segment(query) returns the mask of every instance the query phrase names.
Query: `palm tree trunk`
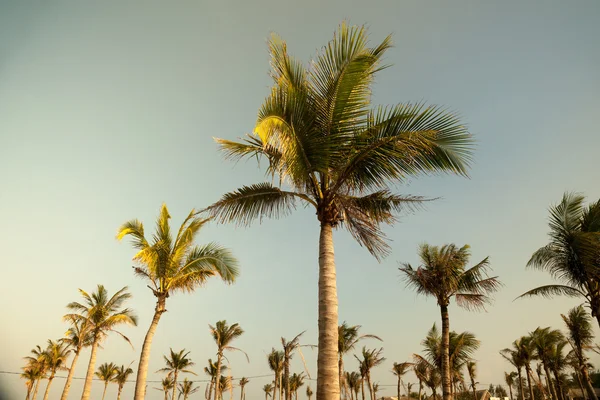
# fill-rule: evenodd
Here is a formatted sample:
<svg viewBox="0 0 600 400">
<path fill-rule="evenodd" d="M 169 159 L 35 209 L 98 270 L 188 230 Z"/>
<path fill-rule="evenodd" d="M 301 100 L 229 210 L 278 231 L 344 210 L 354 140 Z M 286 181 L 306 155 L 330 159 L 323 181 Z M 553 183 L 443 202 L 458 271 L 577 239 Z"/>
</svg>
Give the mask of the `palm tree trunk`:
<svg viewBox="0 0 600 400">
<path fill-rule="evenodd" d="M 26 399 L 24 400 L 30 400 L 30 396 L 33 388 L 34 383 L 31 384 L 33 385 L 28 386 L 27 388 Z"/>
<path fill-rule="evenodd" d="M 91 347 L 91 352 L 84 386 L 81 400 L 89 400 L 91 392 L 91 389 L 94 372 L 95 364 L 97 355 L 97 351 L 99 346 L 99 338 L 95 336 L 93 343 Z"/>
<path fill-rule="evenodd" d="M 511 385 L 508 385 L 509 389 L 510 400 L 513 400 L 512 387 Z"/>
<path fill-rule="evenodd" d="M 48 379 L 48 381 L 44 396 L 44 400 L 48 400 L 49 392 L 50 387 L 52 382 L 54 378 L 54 373 L 52 373 Z"/>
<path fill-rule="evenodd" d="M 476 386 L 475 382 L 473 378 L 471 378 L 473 393 L 473 399 L 476 400 L 477 400 L 476 387 Z"/>
<path fill-rule="evenodd" d="M 39 384 L 41 380 L 41 378 L 37 380 L 36 380 L 34 392 L 32 398 L 32 400 L 35 400 L 37 397 L 38 392 L 39 388 Z"/>
<path fill-rule="evenodd" d="M 222 352 L 219 348 L 219 350 L 217 354 L 217 361 L 215 377 L 215 392 L 214 399 L 216 400 L 221 398 L 220 395 L 219 387 L 220 379 L 221 366 L 222 358 Z"/>
<path fill-rule="evenodd" d="M 338 305 L 336 281 L 336 272 L 332 228 L 330 223 L 322 221 L 319 242 L 319 290 L 318 321 L 319 335 L 318 340 L 317 393 L 316 400 L 338 400 L 340 396 L 340 390 L 338 368 Z"/>
<path fill-rule="evenodd" d="M 178 374 L 178 370 L 175 370 L 173 377 L 173 387 L 171 399 L 173 400 L 177 397 L 175 397 L 177 388 L 177 382 Z"/>
<path fill-rule="evenodd" d="M 211 400 L 212 396 L 214 380 L 214 377 L 211 377 L 211 379 L 208 392 L 208 396 L 207 400 Z"/>
<path fill-rule="evenodd" d="M 525 366 L 527 377 L 528 385 L 530 396 L 530 400 L 534 400 L 533 388 L 531 382 L 531 378 L 532 372 L 529 364 L 528 362 Z"/>
<path fill-rule="evenodd" d="M 419 378 L 419 400 L 422 400 L 422 382 Z"/>
<path fill-rule="evenodd" d="M 278 380 L 277 373 L 275 373 L 274 385 L 273 390 L 273 397 L 272 395 L 273 400 L 276 400 L 276 398 L 278 391 Z"/>
<path fill-rule="evenodd" d="M 559 398 L 559 400 L 564 400 L 564 395 L 562 386 L 560 381 L 558 372 L 554 369 L 553 368 L 553 372 L 555 379 L 556 388 Z"/>
<path fill-rule="evenodd" d="M 581 371 L 584 383 L 588 394 L 591 400 L 598 400 L 593 387 L 592 386 L 588 371 L 585 365 L 582 362 L 581 367 Z"/>
<path fill-rule="evenodd" d="M 164 400 L 168 400 L 168 392 L 169 391 L 165 390 L 164 395 Z"/>
<path fill-rule="evenodd" d="M 585 400 L 588 398 L 586 390 L 584 388 L 583 383 L 581 379 L 581 377 L 578 371 L 575 371 L 582 394 L 582 396 L 584 399 Z"/>
<path fill-rule="evenodd" d="M 291 394 L 289 388 L 289 377 L 290 373 L 289 368 L 289 361 L 290 363 L 289 356 L 286 349 L 284 364 L 284 366 L 283 387 L 285 395 L 285 400 L 291 400 Z M 318 394 L 317 397 L 318 399 Z"/>
<path fill-rule="evenodd" d="M 400 400 L 401 381 L 400 377 L 398 377 L 397 390 L 397 399 Z"/>
<path fill-rule="evenodd" d="M 373 387 L 372 384 L 370 374 L 370 372 L 367 372 L 367 382 L 369 390 L 371 400 L 375 400 L 374 395 Z"/>
<path fill-rule="evenodd" d="M 120 400 L 121 399 L 121 395 L 123 387 L 123 385 L 119 385 L 118 388 L 117 400 Z"/>
<path fill-rule="evenodd" d="M 343 367 L 343 355 L 339 353 L 339 358 L 338 367 L 339 375 L 340 395 L 340 397 L 343 392 L 345 398 L 346 397 L 347 397 L 343 373 L 344 368 Z"/>
<path fill-rule="evenodd" d="M 283 398 L 283 377 L 281 373 L 280 372 L 279 381 L 279 399 L 282 400 Z M 274 395 L 275 397 L 275 392 Z"/>
<path fill-rule="evenodd" d="M 72 382 L 73 379 L 75 366 L 78 360 L 81 350 L 81 348 L 77 348 L 79 349 L 76 349 L 74 357 L 70 368 L 69 369 L 68 375 L 66 381 L 60 400 L 67 400 L 68 395 Z"/>
<path fill-rule="evenodd" d="M 452 400 L 451 389 L 450 363 L 449 360 L 449 338 L 450 330 L 448 310 L 447 305 L 440 305 L 441 312 L 442 324 L 442 361 L 441 365 L 442 369 L 442 382 L 443 400 Z"/>
<path fill-rule="evenodd" d="M 103 393 L 102 400 L 106 399 L 105 398 L 105 396 L 108 384 L 108 381 L 105 381 Z"/>
<path fill-rule="evenodd" d="M 548 367 L 545 361 L 543 360 L 542 359 L 542 364 L 545 372 L 547 383 L 547 387 L 548 385 L 552 398 L 555 400 L 559 400 L 558 397 L 557 392 L 554 385 L 552 383 L 551 375 Z"/>
<path fill-rule="evenodd" d="M 365 378 L 361 379 L 361 386 L 362 400 L 365 400 L 365 394 L 364 383 L 364 379 Z"/>
<path fill-rule="evenodd" d="M 524 392 L 522 376 L 521 370 L 520 366 L 517 370 L 519 382 L 519 386 L 520 390 L 521 400 L 525 400 L 525 396 Z"/>
<path fill-rule="evenodd" d="M 166 301 L 166 294 L 159 294 L 154 313 L 153 319 L 145 337 L 142 349 L 137 373 L 134 400 L 144 400 L 146 389 L 146 382 L 152 342 L 157 326 L 162 315 L 166 311 L 165 307 Z"/>
</svg>

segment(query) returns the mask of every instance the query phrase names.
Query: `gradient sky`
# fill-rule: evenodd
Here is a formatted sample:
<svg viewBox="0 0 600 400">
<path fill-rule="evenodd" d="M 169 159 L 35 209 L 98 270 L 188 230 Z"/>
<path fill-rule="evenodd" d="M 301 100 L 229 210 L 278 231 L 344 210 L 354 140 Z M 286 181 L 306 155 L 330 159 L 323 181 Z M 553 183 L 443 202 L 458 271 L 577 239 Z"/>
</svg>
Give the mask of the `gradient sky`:
<svg viewBox="0 0 600 400">
<path fill-rule="evenodd" d="M 235 164 L 224 161 L 211 137 L 235 138 L 251 131 L 258 109 L 270 86 L 266 39 L 273 30 L 287 40 L 291 53 L 305 61 L 329 40 L 342 19 L 369 26 L 373 44 L 393 32 L 395 45 L 386 58 L 394 66 L 379 74 L 374 90 L 374 104 L 420 101 L 444 105 L 461 114 L 479 143 L 470 179 L 443 177 L 413 180 L 398 192 L 442 198 L 420 213 L 405 216 L 397 226 L 387 229 L 394 252 L 379 264 L 344 231 L 335 232 L 341 321 L 363 325 L 363 332 L 381 335 L 387 362 L 373 373 L 385 396 L 395 393 L 395 380 L 390 371 L 393 361 L 402 362 L 421 349 L 419 342 L 439 316 L 435 302 L 406 290 L 397 270 L 398 262 L 415 262 L 419 242 L 471 244 L 474 263 L 489 255 L 492 267 L 506 285 L 486 313 L 469 313 L 451 306 L 451 328 L 472 331 L 484 342 L 476 355 L 481 384 L 500 384 L 509 366 L 497 352 L 539 325 L 563 328 L 559 315 L 579 302 L 569 299 L 512 301 L 525 290 L 551 281 L 547 275 L 523 269 L 531 253 L 547 241 L 547 208 L 567 191 L 582 191 L 592 200 L 600 197 L 598 161 L 600 92 L 600 3 L 596 0 L 572 2 L 382 1 L 257 1 L 227 2 L 2 2 L 0 6 L 0 146 L 2 289 L 0 293 L 0 371 L 19 371 L 30 348 L 61 336 L 68 327 L 61 321 L 67 303 L 79 299 L 77 288 L 91 290 L 100 282 L 113 292 L 128 284 L 134 296 L 131 305 L 140 316 L 140 326 L 122 329 L 133 340 L 134 350 L 114 335 L 107 339 L 97 362 L 136 363 L 155 303 L 145 283 L 131 275 L 132 246 L 114 240 L 120 223 L 137 217 L 151 227 L 162 203 L 167 202 L 176 225 L 193 208 L 204 208 L 226 191 L 264 179 L 254 162 Z M 213 224 L 201 233 L 199 242 L 215 240 L 233 249 L 241 264 L 241 277 L 233 287 L 215 281 L 191 295 L 171 297 L 153 343 L 150 371 L 158 370 L 169 347 L 189 349 L 199 375 L 215 349 L 207 325 L 221 319 L 239 323 L 247 332 L 236 344 L 250 354 L 250 365 L 240 353 L 229 355 L 235 377 L 269 374 L 265 354 L 281 340 L 306 330 L 305 343 L 317 343 L 317 224 L 313 211 L 300 209 L 293 216 L 245 229 Z M 0 374 L 0 386 L 9 399 L 22 397 L 26 388 L 17 375 Z M 261 400 L 267 378 L 256 378 L 248 386 L 248 400 Z M 311 375 L 316 377 L 316 351 L 304 351 Z M 75 376 L 84 376 L 89 352 L 82 354 Z M 57 399 L 65 380 L 56 379 L 50 396 Z M 70 398 L 80 397 L 82 381 L 74 381 Z M 149 388 L 147 399 L 161 399 L 161 393 Z M 92 396 L 98 399 L 103 385 L 95 382 Z M 292 369 L 299 372 L 303 365 L 296 355 Z M 123 398 L 130 398 L 134 384 L 127 384 Z M 348 356 L 345 367 L 355 369 L 357 362 Z M 106 398 L 116 397 L 116 387 L 110 387 Z M 150 373 L 148 380 L 160 380 L 161 374 Z"/>
</svg>

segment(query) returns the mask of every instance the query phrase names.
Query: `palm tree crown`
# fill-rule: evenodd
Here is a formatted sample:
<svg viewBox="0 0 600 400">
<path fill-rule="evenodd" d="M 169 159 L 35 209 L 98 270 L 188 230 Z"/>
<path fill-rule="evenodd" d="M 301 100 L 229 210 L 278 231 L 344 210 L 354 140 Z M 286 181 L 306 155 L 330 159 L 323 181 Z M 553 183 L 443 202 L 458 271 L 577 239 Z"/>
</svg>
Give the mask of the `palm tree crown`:
<svg viewBox="0 0 600 400">
<path fill-rule="evenodd" d="M 179 373 L 188 373 L 196 375 L 190 368 L 196 365 L 188 357 L 190 352 L 185 353 L 185 349 L 183 349 L 178 352 L 174 352 L 171 347 L 169 356 L 163 356 L 166 366 L 158 371 L 156 372 L 167 372 L 169 376 L 173 378 L 172 397 L 174 400 L 177 387 L 177 380 Z"/>
<path fill-rule="evenodd" d="M 232 342 L 243 334 L 244 330 L 236 323 L 229 326 L 225 320 L 216 322 L 215 326 L 209 325 L 209 330 L 211 335 L 217 346 L 217 358 L 215 382 L 219 382 L 219 385 L 215 385 L 215 400 L 220 400 L 220 387 L 222 358 L 224 357 L 224 351 L 239 351 L 245 354 L 249 363 L 249 359 L 246 353 L 242 350 L 236 347 L 231 346 Z"/>
</svg>

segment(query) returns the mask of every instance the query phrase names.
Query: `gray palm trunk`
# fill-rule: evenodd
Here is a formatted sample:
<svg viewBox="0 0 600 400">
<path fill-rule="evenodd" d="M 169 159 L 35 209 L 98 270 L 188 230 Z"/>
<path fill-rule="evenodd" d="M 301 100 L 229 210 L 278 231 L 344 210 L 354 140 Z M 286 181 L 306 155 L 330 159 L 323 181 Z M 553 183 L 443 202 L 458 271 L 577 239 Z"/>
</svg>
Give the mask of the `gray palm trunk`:
<svg viewBox="0 0 600 400">
<path fill-rule="evenodd" d="M 55 374 L 53 371 L 52 373 L 48 379 L 48 381 L 45 392 L 44 396 L 44 400 L 48 400 L 49 392 L 51 384 L 54 378 Z"/>
<path fill-rule="evenodd" d="M 91 351 L 90 358 L 87 371 L 81 400 L 89 400 L 91 393 L 91 389 L 94 373 L 95 364 L 97 355 L 97 351 L 99 346 L 99 338 L 96 334 L 93 343 L 91 347 Z"/>
<path fill-rule="evenodd" d="M 452 400 L 451 387 L 450 365 L 449 354 L 449 340 L 450 328 L 448 310 L 448 304 L 440 304 L 442 323 L 442 362 L 441 364 L 443 400 Z"/>
<path fill-rule="evenodd" d="M 318 361 L 317 392 L 316 399 L 321 400 L 336 400 L 340 398 L 340 390 L 338 370 L 338 306 L 333 238 L 333 229 L 332 224 L 325 221 L 321 223 L 319 243 L 319 285 L 318 326 L 319 331 L 318 346 Z"/>
<path fill-rule="evenodd" d="M 61 398 L 60 400 L 67 400 L 68 394 L 69 393 L 73 378 L 74 374 L 75 366 L 78 360 L 81 351 L 81 347 L 78 347 L 74 353 L 75 354 L 69 370 L 68 374 Z"/>
<path fill-rule="evenodd" d="M 278 376 L 277 372 L 275 372 L 275 376 L 273 390 L 273 394 L 272 396 L 273 400 L 276 400 L 276 398 L 278 391 Z"/>
<path fill-rule="evenodd" d="M 162 315 L 166 311 L 165 307 L 167 294 L 160 294 L 158 297 L 152 322 L 146 335 L 143 344 L 137 373 L 134 400 L 144 400 L 146 389 L 146 380 L 151 349 L 152 341 L 160 319 Z"/>
<path fill-rule="evenodd" d="M 222 358 L 222 352 L 223 351 L 219 350 L 217 360 L 216 370 L 215 381 L 215 391 L 214 389 L 215 397 L 214 395 L 215 400 L 220 399 L 220 393 L 219 389 L 220 377 L 221 366 Z"/>
</svg>

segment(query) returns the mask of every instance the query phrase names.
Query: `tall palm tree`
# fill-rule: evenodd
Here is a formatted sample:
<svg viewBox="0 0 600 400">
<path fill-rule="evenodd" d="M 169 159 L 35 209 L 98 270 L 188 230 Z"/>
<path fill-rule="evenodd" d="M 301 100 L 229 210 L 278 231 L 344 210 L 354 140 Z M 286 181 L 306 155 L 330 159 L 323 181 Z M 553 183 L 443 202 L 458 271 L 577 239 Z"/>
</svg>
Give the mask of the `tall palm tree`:
<svg viewBox="0 0 600 400">
<path fill-rule="evenodd" d="M 273 348 L 272 347 L 272 351 L 267 355 L 267 359 L 269 367 L 274 373 L 273 392 L 273 399 L 275 400 L 279 388 L 280 400 L 281 400 L 281 388 L 282 376 L 284 365 L 285 353 L 282 351 L 278 351 Z"/>
<path fill-rule="evenodd" d="M 160 388 L 156 388 L 154 389 L 159 390 L 164 393 L 164 400 L 169 400 L 168 395 L 169 391 L 171 391 L 175 385 L 174 381 L 172 376 L 168 375 L 168 376 L 162 379 L 161 386 Z"/>
<path fill-rule="evenodd" d="M 245 352 L 238 348 L 231 346 L 232 342 L 243 334 L 244 330 L 240 327 L 238 323 L 229 326 L 225 320 L 216 322 L 215 326 L 209 325 L 209 330 L 217 346 L 217 352 L 216 375 L 215 381 L 220 383 L 220 373 L 222 360 L 224 355 L 224 351 L 239 351 L 245 354 L 249 362 L 247 354 Z M 215 390 L 214 395 L 216 400 L 220 400 L 219 391 L 219 385 L 215 385 Z"/>
<path fill-rule="evenodd" d="M 91 392 L 92 381 L 94 374 L 97 351 L 101 343 L 105 340 L 109 333 L 113 332 L 119 335 L 126 341 L 131 344 L 130 340 L 120 332 L 116 330 L 117 326 L 125 324 L 137 326 L 137 317 L 130 308 L 122 308 L 124 304 L 131 298 L 131 294 L 127 292 L 128 288 L 124 287 L 118 291 L 113 296 L 109 296 L 107 291 L 103 285 L 97 285 L 97 290 L 90 295 L 81 289 L 78 290 L 84 299 L 84 303 L 72 302 L 66 306 L 74 313 L 68 314 L 64 317 L 89 326 L 91 339 L 91 351 L 81 400 L 89 400 Z"/>
<path fill-rule="evenodd" d="M 585 207 L 585 197 L 576 193 L 564 193 L 562 201 L 558 204 L 550 207 L 549 235 L 551 240 L 547 245 L 537 250 L 527 263 L 527 267 L 545 271 L 562 284 L 545 285 L 529 291 L 518 297 L 542 296 L 551 297 L 558 295 L 564 295 L 584 298 L 591 310 L 591 316 L 595 317 L 600 327 L 600 285 L 597 270 L 600 266 L 600 200 Z"/>
<path fill-rule="evenodd" d="M 210 383 L 208 387 L 208 392 L 205 397 L 209 400 L 211 400 L 213 391 L 214 393 L 214 388 L 216 381 L 216 373 L 217 367 L 216 363 L 211 360 L 213 359 L 208 359 L 208 366 L 204 368 L 204 372 L 211 378 Z M 221 365 L 221 374 L 228 369 L 227 365 Z"/>
<path fill-rule="evenodd" d="M 120 400 L 123 388 L 129 377 L 134 371 L 130 367 L 126 367 L 122 365 L 116 368 L 115 373 L 113 380 L 118 386 L 117 400 Z"/>
<path fill-rule="evenodd" d="M 579 371 L 582 377 L 587 392 L 590 399 L 597 400 L 597 397 L 591 383 L 588 371 L 587 360 L 585 353 L 585 349 L 592 347 L 594 338 L 593 331 L 589 316 L 581 305 L 570 310 L 567 315 L 560 314 L 568 329 L 568 338 L 574 352 L 576 358 L 579 364 Z"/>
<path fill-rule="evenodd" d="M 363 367 L 364 371 L 364 376 L 368 385 L 371 396 L 371 400 L 376 400 L 374 391 L 371 379 L 371 370 L 376 367 L 382 364 L 386 359 L 386 358 L 382 356 L 383 348 L 377 349 L 367 350 L 366 347 L 363 347 L 362 352 L 362 360 L 355 355 L 356 358 Z"/>
<path fill-rule="evenodd" d="M 314 395 L 312 388 L 309 386 L 307 386 L 306 389 L 306 395 L 308 400 L 311 400 L 312 398 L 313 393 Z"/>
<path fill-rule="evenodd" d="M 87 318 L 83 319 L 72 318 L 67 315 L 64 319 L 72 324 L 67 331 L 64 338 L 60 340 L 67 345 L 74 354 L 61 397 L 61 400 L 67 400 L 74 374 L 76 364 L 83 348 L 92 345 L 92 336 L 90 333 L 90 326 L 87 322 Z"/>
<path fill-rule="evenodd" d="M 517 366 L 517 370 L 519 375 L 519 380 L 521 381 L 520 367 L 525 367 L 530 399 L 534 399 L 533 387 L 531 381 L 533 375 L 530 364 L 534 354 L 533 343 L 530 337 L 525 336 L 513 341 L 512 348 L 508 348 L 501 350 L 500 354 L 506 359 L 514 365 Z M 522 397 L 524 397 L 523 387 L 521 383 L 521 389 Z"/>
<path fill-rule="evenodd" d="M 409 371 L 409 369 L 412 365 L 412 363 L 407 362 L 403 362 L 401 363 L 395 363 L 393 364 L 392 373 L 396 376 L 398 380 L 397 387 L 397 396 L 398 400 L 400 400 L 401 394 L 402 377 Z M 411 395 L 407 392 L 407 396 Z"/>
<path fill-rule="evenodd" d="M 240 400 L 245 400 L 245 386 L 249 383 L 249 379 L 244 377 L 242 377 L 239 382 L 240 390 Z"/>
<path fill-rule="evenodd" d="M 553 330 L 549 327 L 543 328 L 539 327 L 530 333 L 533 342 L 534 350 L 534 356 L 539 359 L 542 363 L 547 382 L 547 385 L 551 393 L 553 399 L 558 400 L 558 395 L 555 386 L 553 385 L 550 373 L 550 359 L 556 344 L 564 340 L 562 333 L 558 330 Z"/>
<path fill-rule="evenodd" d="M 471 137 L 458 118 L 439 107 L 413 104 L 371 108 L 371 89 L 375 76 L 382 68 L 381 59 L 392 44 L 389 36 L 375 47 L 369 47 L 366 27 L 349 26 L 343 22 L 330 41 L 310 64 L 308 69 L 288 54 L 286 43 L 274 34 L 269 43 L 274 83 L 270 94 L 261 107 L 253 135 L 240 142 L 217 139 L 227 157 L 235 159 L 264 156 L 268 162 L 267 173 L 279 176 L 280 185 L 276 186 L 268 182 L 245 186 L 226 194 L 208 210 L 222 222 L 236 222 L 243 225 L 264 217 L 275 218 L 291 213 L 297 202 L 314 207 L 320 225 L 319 248 L 319 323 L 317 399 L 330 400 L 339 398 L 337 338 L 338 305 L 332 228 L 344 227 L 378 259 L 387 254 L 389 249 L 379 225 L 394 223 L 398 212 L 419 207 L 423 198 L 397 195 L 388 190 L 391 184 L 406 182 L 407 177 L 442 172 L 466 175 L 472 149 Z"/>
<path fill-rule="evenodd" d="M 184 380 L 180 383 L 179 384 L 179 398 L 183 397 L 183 400 L 187 400 L 190 395 L 195 393 L 201 388 L 197 387 L 194 387 L 194 383 L 186 378 L 184 378 Z"/>
<path fill-rule="evenodd" d="M 509 389 L 510 396 L 510 400 L 513 400 L 512 388 L 515 382 L 514 383 L 515 376 L 516 378 L 516 373 L 514 372 L 509 373 L 505 372 L 504 374 L 505 378 L 505 382 Z"/>
<path fill-rule="evenodd" d="M 344 393 L 346 386 L 347 386 L 344 381 L 344 370 L 343 357 L 355 348 L 358 342 L 364 339 L 375 339 L 381 341 L 383 340 L 376 335 L 368 334 L 359 335 L 359 331 L 361 327 L 360 325 L 349 326 L 345 320 L 341 325 L 338 326 L 338 348 L 339 360 L 338 364 L 339 370 L 340 393 Z"/>
<path fill-rule="evenodd" d="M 308 346 L 309 347 L 314 347 L 311 345 L 300 345 L 300 337 L 303 335 L 304 331 L 294 337 L 292 340 L 288 341 L 282 337 L 281 341 L 283 349 L 284 360 L 283 365 L 283 381 L 282 385 L 285 393 L 285 400 L 291 400 L 292 394 L 289 389 L 290 369 L 290 362 L 293 355 L 294 351 L 298 351 L 302 358 L 303 357 L 300 348 Z M 317 398 L 319 397 L 319 393 L 317 390 Z M 337 383 L 337 377 L 336 380 Z"/>
<path fill-rule="evenodd" d="M 156 231 L 150 242 L 146 239 L 143 224 L 136 219 L 124 223 L 119 229 L 116 239 L 121 240 L 126 236 L 131 236 L 133 247 L 138 250 L 133 259 L 137 264 L 133 273 L 149 282 L 149 286 L 157 300 L 152 321 L 143 342 L 137 374 L 134 400 L 143 400 L 145 396 L 147 373 L 152 341 L 160 319 L 166 308 L 166 299 L 176 292 L 192 292 L 213 277 L 218 277 L 227 283 L 233 283 L 238 274 L 238 263 L 229 250 L 213 242 L 200 246 L 194 244 L 195 237 L 208 220 L 199 218 L 195 210 L 191 211 L 178 230 L 177 235 L 173 237 L 170 227 L 170 216 L 167 206 L 163 203 L 156 225 Z"/>
<path fill-rule="evenodd" d="M 477 374 L 476 363 L 473 361 L 469 361 L 466 363 L 466 367 L 471 381 L 471 386 L 473 393 L 473 400 L 477 400 L 476 387 L 476 380 Z"/>
<path fill-rule="evenodd" d="M 175 400 L 175 396 L 177 388 L 177 381 L 179 373 L 188 373 L 196 375 L 193 371 L 189 369 L 195 365 L 188 357 L 190 352 L 185 353 L 185 349 L 183 349 L 178 352 L 174 352 L 172 348 L 170 348 L 170 353 L 169 357 L 163 356 L 166 366 L 158 371 L 156 372 L 167 372 L 169 376 L 173 376 L 173 381 L 172 394 L 171 398 Z"/>
<path fill-rule="evenodd" d="M 419 256 L 423 265 L 415 269 L 407 262 L 399 269 L 404 273 L 408 285 L 414 288 L 418 294 L 435 297 L 441 312 L 442 326 L 442 363 L 441 367 L 443 400 L 452 400 L 451 388 L 452 380 L 450 366 L 449 343 L 450 327 L 448 309 L 451 300 L 454 296 L 457 305 L 467 309 L 483 309 L 490 299 L 489 294 L 498 290 L 500 283 L 496 277 L 488 277 L 487 272 L 489 265 L 487 257 L 473 267 L 466 269 L 470 256 L 469 246 L 457 247 L 453 244 L 445 245 L 441 247 L 424 244 L 420 246 Z"/>
<path fill-rule="evenodd" d="M 263 386 L 263 390 L 265 393 L 265 400 L 268 400 L 269 396 L 271 396 L 271 392 L 273 391 L 273 385 L 271 384 L 266 384 Z"/>
<path fill-rule="evenodd" d="M 99 366 L 97 371 L 95 372 L 95 376 L 104 382 L 104 388 L 102 398 L 104 400 L 107 388 L 109 383 L 112 382 L 117 372 L 117 366 L 112 362 L 110 363 L 104 363 Z"/>
</svg>

